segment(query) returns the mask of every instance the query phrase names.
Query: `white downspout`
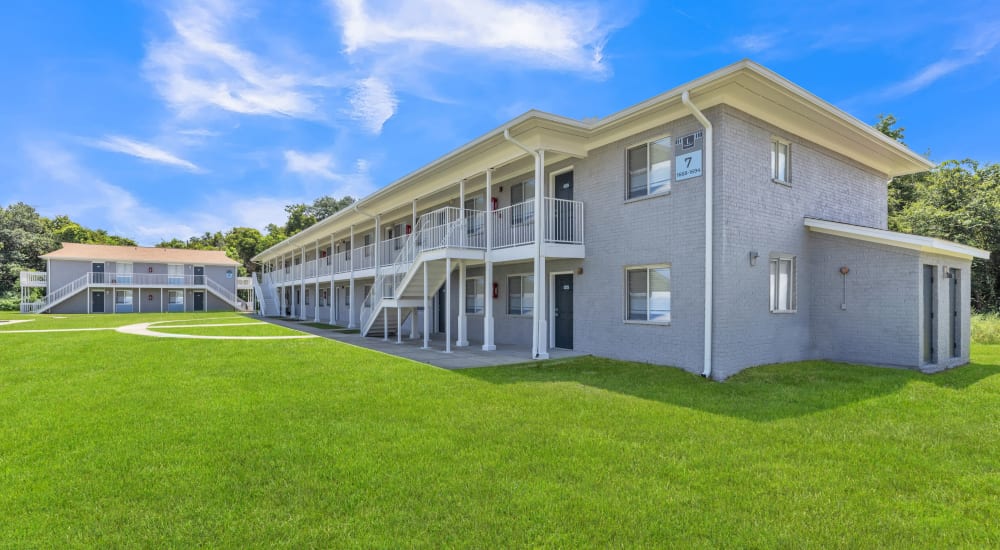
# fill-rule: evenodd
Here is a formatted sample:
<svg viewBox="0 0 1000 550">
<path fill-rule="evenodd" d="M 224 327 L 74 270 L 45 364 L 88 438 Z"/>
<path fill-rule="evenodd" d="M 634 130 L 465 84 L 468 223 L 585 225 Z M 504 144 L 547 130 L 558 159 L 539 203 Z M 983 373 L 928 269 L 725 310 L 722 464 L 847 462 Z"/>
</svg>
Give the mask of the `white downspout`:
<svg viewBox="0 0 1000 550">
<path fill-rule="evenodd" d="M 534 316 L 532 346 L 532 357 L 536 359 L 547 359 L 547 334 L 548 330 L 545 315 L 545 291 L 546 279 L 544 258 L 542 254 L 544 218 L 544 157 L 542 151 L 532 151 L 511 136 L 508 128 L 504 128 L 504 138 L 519 148 L 532 155 L 535 160 L 535 215 L 534 286 L 533 314 Z"/>
<path fill-rule="evenodd" d="M 682 94 L 681 99 L 683 103 L 703 126 L 705 130 L 705 259 L 704 327 L 704 340 L 703 377 L 710 378 L 712 373 L 712 339 L 713 317 L 713 283 L 714 279 L 713 262 L 713 128 L 711 123 L 697 107 L 691 101 L 689 91 L 685 90 Z"/>
</svg>

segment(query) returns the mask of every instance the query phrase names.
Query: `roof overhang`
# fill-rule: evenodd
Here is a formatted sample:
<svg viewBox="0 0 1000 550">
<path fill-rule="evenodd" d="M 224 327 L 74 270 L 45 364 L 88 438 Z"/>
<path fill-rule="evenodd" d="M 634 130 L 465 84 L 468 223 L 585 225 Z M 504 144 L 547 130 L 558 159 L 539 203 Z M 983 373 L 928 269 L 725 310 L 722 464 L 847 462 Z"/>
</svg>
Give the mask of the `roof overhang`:
<svg viewBox="0 0 1000 550">
<path fill-rule="evenodd" d="M 818 233 L 885 245 L 954 257 L 969 260 L 973 258 L 989 259 L 990 255 L 988 251 L 942 239 L 917 235 L 907 234 L 867 227 L 811 218 L 805 218 L 804 223 L 809 230 Z"/>
<path fill-rule="evenodd" d="M 930 170 L 934 164 L 873 128 L 757 63 L 744 60 L 718 70 L 612 115 L 592 122 L 585 122 L 535 110 L 523 114 L 371 194 L 349 207 L 258 254 L 253 261 L 294 251 L 336 230 L 345 231 L 352 225 L 372 223 L 370 214 L 398 210 L 402 205 L 440 192 L 442 188 L 524 158 L 526 153 L 503 137 L 505 128 L 520 142 L 530 148 L 556 153 L 556 157 L 586 157 L 589 151 L 635 134 L 679 119 L 690 114 L 681 101 L 682 92 L 689 91 L 692 100 L 702 110 L 721 104 L 726 104 L 777 126 L 798 136 L 844 155 L 889 177 Z"/>
</svg>

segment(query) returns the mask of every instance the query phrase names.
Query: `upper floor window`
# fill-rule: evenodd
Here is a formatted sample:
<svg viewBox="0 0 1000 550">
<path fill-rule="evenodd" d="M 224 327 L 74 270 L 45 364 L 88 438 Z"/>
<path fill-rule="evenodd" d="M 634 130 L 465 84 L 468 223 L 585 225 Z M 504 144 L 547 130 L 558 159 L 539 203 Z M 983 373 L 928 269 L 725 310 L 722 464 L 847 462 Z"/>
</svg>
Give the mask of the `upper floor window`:
<svg viewBox="0 0 1000 550">
<path fill-rule="evenodd" d="M 793 312 L 796 308 L 795 283 L 795 256 L 775 255 L 770 258 L 770 312 Z"/>
<path fill-rule="evenodd" d="M 773 137 L 771 145 L 771 170 L 772 180 L 776 182 L 786 183 L 790 183 L 790 144 L 786 141 Z"/>
<path fill-rule="evenodd" d="M 511 186 L 511 203 L 513 206 L 512 218 L 512 223 L 521 223 L 533 221 L 533 211 L 534 205 L 532 201 L 535 196 L 535 186 L 533 180 L 527 180 L 515 184 Z"/>
<path fill-rule="evenodd" d="M 631 199 L 669 191 L 671 182 L 671 166 L 672 148 L 670 135 L 662 138 L 629 148 L 627 152 L 627 181 L 626 198 Z"/>
</svg>

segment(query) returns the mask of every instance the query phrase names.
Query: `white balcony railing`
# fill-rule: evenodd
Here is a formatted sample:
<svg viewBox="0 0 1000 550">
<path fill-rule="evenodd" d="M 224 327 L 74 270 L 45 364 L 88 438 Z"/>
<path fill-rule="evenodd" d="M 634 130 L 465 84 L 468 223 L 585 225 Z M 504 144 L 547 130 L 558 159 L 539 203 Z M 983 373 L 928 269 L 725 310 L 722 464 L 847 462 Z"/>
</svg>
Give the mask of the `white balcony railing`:
<svg viewBox="0 0 1000 550">
<path fill-rule="evenodd" d="M 46 287 L 48 279 L 46 272 L 34 272 L 22 271 L 20 274 L 20 287 Z"/>
<path fill-rule="evenodd" d="M 380 267 L 392 265 L 402 249 L 406 236 L 404 235 L 383 241 L 379 243 L 379 263 Z"/>
<path fill-rule="evenodd" d="M 353 269 L 356 270 L 370 269 L 375 267 L 375 245 L 373 244 L 362 246 L 354 249 L 352 256 L 353 265 Z"/>
<path fill-rule="evenodd" d="M 583 244 L 584 226 L 584 220 L 583 203 L 578 201 L 550 198 L 545 198 L 546 213 L 545 242 L 568 244 Z"/>
</svg>

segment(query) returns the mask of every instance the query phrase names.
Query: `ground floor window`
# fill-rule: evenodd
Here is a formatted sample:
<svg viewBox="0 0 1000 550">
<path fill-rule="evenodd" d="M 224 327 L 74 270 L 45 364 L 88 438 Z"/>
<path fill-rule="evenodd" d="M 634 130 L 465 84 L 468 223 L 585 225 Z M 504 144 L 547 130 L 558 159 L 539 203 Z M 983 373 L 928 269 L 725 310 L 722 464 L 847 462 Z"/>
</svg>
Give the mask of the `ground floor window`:
<svg viewBox="0 0 1000 550">
<path fill-rule="evenodd" d="M 795 257 L 788 255 L 772 255 L 770 259 L 770 312 L 792 312 L 796 310 L 795 295 Z"/>
<path fill-rule="evenodd" d="M 484 277 L 472 277 L 466 279 L 466 299 L 465 310 L 467 314 L 480 314 L 484 312 L 485 298 Z"/>
<path fill-rule="evenodd" d="M 133 290 L 115 290 L 115 312 L 127 313 L 133 311 Z"/>
<path fill-rule="evenodd" d="M 511 315 L 531 315 L 533 312 L 533 291 L 534 283 L 532 275 L 516 275 L 508 277 L 507 281 L 508 293 L 508 302 L 507 312 Z"/>
<path fill-rule="evenodd" d="M 319 304 L 320 307 L 326 307 L 327 305 L 328 297 L 328 293 L 327 289 L 321 289 L 320 291 Z"/>
<path fill-rule="evenodd" d="M 172 290 L 167 293 L 167 301 L 168 311 L 184 311 L 184 291 Z"/>
<path fill-rule="evenodd" d="M 669 323 L 671 319 L 670 265 L 654 265 L 630 267 L 626 269 L 626 321 L 641 321 L 659 323 Z"/>
<path fill-rule="evenodd" d="M 304 304 L 307 306 L 311 305 L 310 304 L 310 297 L 311 293 L 309 289 L 305 289 L 305 299 Z"/>
</svg>

